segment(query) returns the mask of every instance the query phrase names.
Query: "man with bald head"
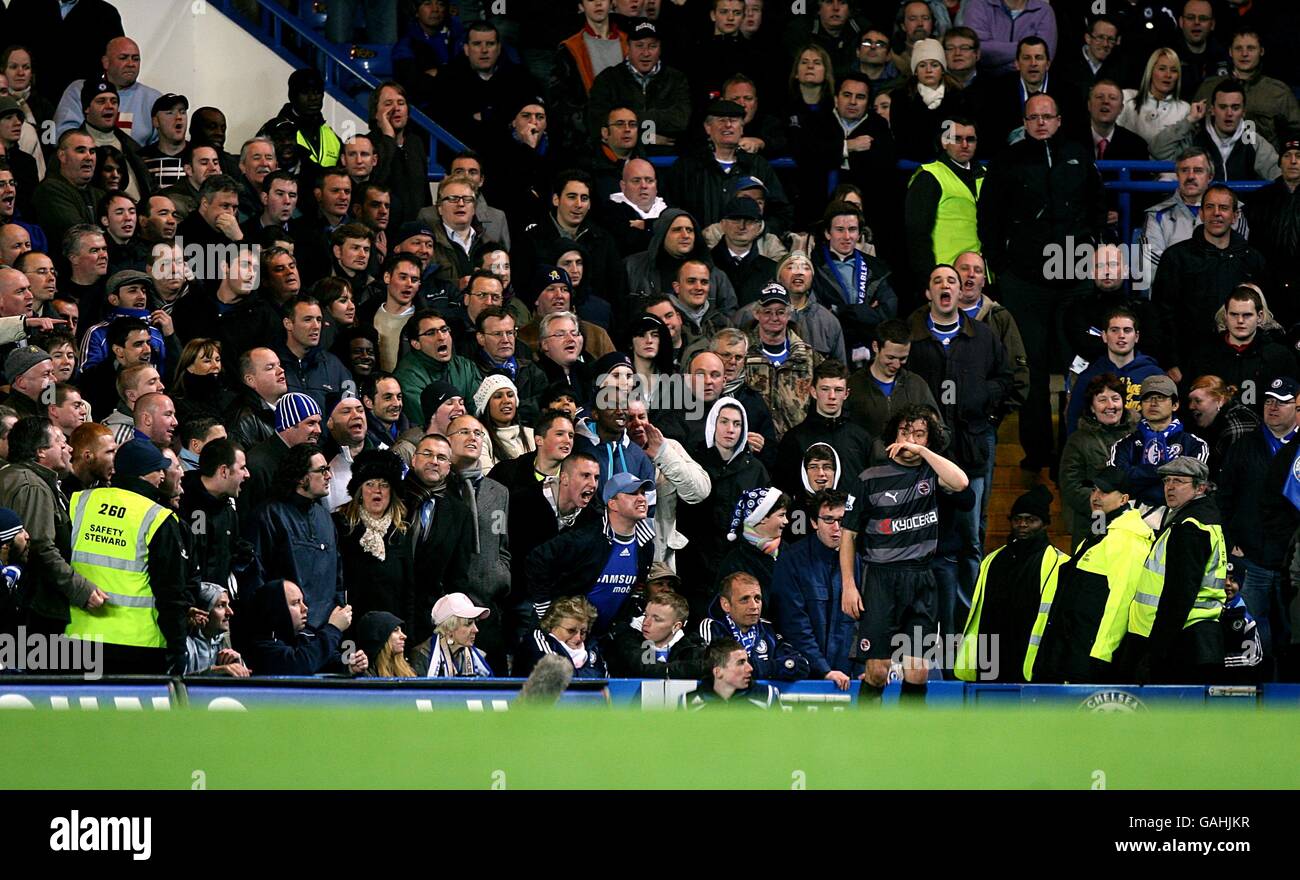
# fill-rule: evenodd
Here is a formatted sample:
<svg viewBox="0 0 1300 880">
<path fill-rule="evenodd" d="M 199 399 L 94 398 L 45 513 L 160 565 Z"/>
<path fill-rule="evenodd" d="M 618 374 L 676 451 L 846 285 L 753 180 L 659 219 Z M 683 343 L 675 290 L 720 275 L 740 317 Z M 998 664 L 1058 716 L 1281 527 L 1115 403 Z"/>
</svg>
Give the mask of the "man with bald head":
<svg viewBox="0 0 1300 880">
<path fill-rule="evenodd" d="M 1073 277 L 1074 248 L 1098 242 L 1107 220 L 1101 181 L 1093 160 L 1093 149 L 1061 135 L 1063 120 L 1054 98 L 1039 93 L 1026 100 L 1023 118 L 1026 137 L 1003 152 L 990 164 L 978 205 L 978 233 L 991 274 L 999 280 L 1002 304 L 1011 312 L 1021 332 L 1030 371 L 1028 398 L 1020 417 L 1020 438 L 1027 455 L 1020 465 L 1031 472 L 1054 464 L 1059 458 L 1054 447 L 1049 382 L 1051 374 L 1065 369 L 1068 349 L 1057 313 L 1072 298 L 1089 292 L 1090 279 Z"/>
<path fill-rule="evenodd" d="M 142 395 L 137 401 L 134 408 L 135 432 L 134 439 L 145 439 L 153 443 L 161 449 L 170 447 L 178 422 L 174 403 L 168 395 L 160 392 L 152 392 Z"/>
<path fill-rule="evenodd" d="M 632 158 L 624 163 L 618 191 L 598 203 L 603 224 L 613 236 L 620 253 L 624 257 L 647 250 L 651 242 L 653 223 L 668 206 L 659 195 L 656 171 L 651 163 L 641 158 Z"/>
<path fill-rule="evenodd" d="M 9 266 L 0 266 L 0 347 L 24 339 L 29 332 L 54 329 L 57 320 L 33 317 L 34 295 L 29 277 L 21 271 Z"/>
<path fill-rule="evenodd" d="M 147 144 L 153 135 L 152 107 L 161 95 L 158 90 L 138 82 L 141 62 L 139 44 L 127 37 L 116 37 L 108 42 L 102 60 L 103 78 L 114 85 L 118 92 L 120 109 L 117 125 L 140 146 Z M 77 79 L 68 85 L 59 101 L 55 114 L 55 122 L 59 134 L 78 127 L 84 122 L 81 94 L 85 79 Z"/>
<path fill-rule="evenodd" d="M 18 257 L 22 254 L 32 249 L 32 243 L 30 235 L 25 228 L 14 223 L 0 225 L 0 265 L 13 267 Z"/>
</svg>

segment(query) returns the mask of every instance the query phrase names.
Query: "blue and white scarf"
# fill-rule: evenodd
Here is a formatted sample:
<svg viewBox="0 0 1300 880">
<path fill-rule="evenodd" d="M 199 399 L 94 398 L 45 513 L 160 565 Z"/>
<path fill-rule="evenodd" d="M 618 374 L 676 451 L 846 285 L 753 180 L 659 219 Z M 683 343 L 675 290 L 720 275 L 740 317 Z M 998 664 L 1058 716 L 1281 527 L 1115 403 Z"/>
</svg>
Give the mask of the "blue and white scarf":
<svg viewBox="0 0 1300 880">
<path fill-rule="evenodd" d="M 823 245 L 823 255 L 840 291 L 844 302 L 850 305 L 859 305 L 867 302 L 867 289 L 871 273 L 862 253 L 855 249 L 852 257 L 853 265 L 852 274 L 855 281 L 855 290 L 851 291 L 845 286 L 841 277 L 835 270 L 835 264 L 838 260 L 827 245 Z"/>
<path fill-rule="evenodd" d="M 743 646 L 747 654 L 752 656 L 759 634 L 760 627 L 756 625 L 750 628 L 748 632 L 742 632 L 738 625 L 732 618 L 730 614 L 725 615 L 725 621 L 731 631 L 733 638 Z"/>
</svg>

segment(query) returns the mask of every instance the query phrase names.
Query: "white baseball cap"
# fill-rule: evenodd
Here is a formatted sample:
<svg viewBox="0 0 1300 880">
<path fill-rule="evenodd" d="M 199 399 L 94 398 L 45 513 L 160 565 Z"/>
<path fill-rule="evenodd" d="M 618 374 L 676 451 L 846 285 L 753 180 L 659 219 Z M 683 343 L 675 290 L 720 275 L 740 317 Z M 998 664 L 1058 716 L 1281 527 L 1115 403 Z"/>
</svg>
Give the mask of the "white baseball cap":
<svg viewBox="0 0 1300 880">
<path fill-rule="evenodd" d="M 454 616 L 473 620 L 484 619 L 490 615 L 490 609 L 475 606 L 466 594 L 458 592 L 445 595 L 436 602 L 432 609 L 432 621 L 435 627 Z"/>
</svg>

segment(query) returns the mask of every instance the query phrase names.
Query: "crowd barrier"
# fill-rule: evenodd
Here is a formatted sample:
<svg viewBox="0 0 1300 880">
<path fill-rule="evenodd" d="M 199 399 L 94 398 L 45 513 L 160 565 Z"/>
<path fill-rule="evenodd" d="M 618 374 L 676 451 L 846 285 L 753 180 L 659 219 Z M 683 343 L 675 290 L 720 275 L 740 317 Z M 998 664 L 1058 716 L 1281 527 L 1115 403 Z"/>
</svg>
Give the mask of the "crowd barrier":
<svg viewBox="0 0 1300 880">
<path fill-rule="evenodd" d="M 161 711 L 186 708 L 211 711 L 241 711 L 275 707 L 402 708 L 423 713 L 444 710 L 503 711 L 518 697 L 523 679 L 400 680 L 294 677 L 235 679 L 216 677 L 112 677 L 89 683 L 78 677 L 4 675 L 0 677 L 0 709 Z M 937 708 L 990 708 L 1061 707 L 1100 712 L 1123 712 L 1165 708 L 1234 707 L 1300 708 L 1300 684 L 1269 684 L 1260 686 L 1008 685 L 931 681 L 926 702 Z M 655 710 L 676 708 L 681 696 L 694 690 L 698 683 L 687 680 L 612 679 L 607 680 L 575 680 L 561 698 L 561 705 Z M 782 711 L 843 711 L 857 707 L 858 684 L 843 692 L 827 681 L 771 682 L 781 693 Z M 886 708 L 898 704 L 899 685 L 888 686 L 882 702 Z"/>
</svg>

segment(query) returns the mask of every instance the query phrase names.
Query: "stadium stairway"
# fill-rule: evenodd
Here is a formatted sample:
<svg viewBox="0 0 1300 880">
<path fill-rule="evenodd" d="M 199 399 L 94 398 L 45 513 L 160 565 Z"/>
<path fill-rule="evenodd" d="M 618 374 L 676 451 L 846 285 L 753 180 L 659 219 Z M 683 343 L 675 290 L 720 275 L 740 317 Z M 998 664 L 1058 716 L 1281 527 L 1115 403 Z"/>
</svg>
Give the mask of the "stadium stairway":
<svg viewBox="0 0 1300 880">
<path fill-rule="evenodd" d="M 1059 489 L 1050 479 L 1046 470 L 1035 473 L 1023 470 L 1018 466 L 1025 453 L 1018 439 L 1018 414 L 1013 413 L 1000 427 L 986 529 L 985 554 L 1005 544 L 1009 536 L 1009 515 L 1016 498 L 1039 483 L 1046 483 L 1054 496 L 1051 511 L 1052 520 L 1049 530 L 1053 544 L 1065 552 L 1070 552 L 1070 537 L 1063 520 Z M 1063 377 L 1055 374 L 1052 378 L 1053 401 L 1063 388 Z M 1053 422 L 1056 428 L 1058 418 L 1054 415 Z"/>
</svg>

